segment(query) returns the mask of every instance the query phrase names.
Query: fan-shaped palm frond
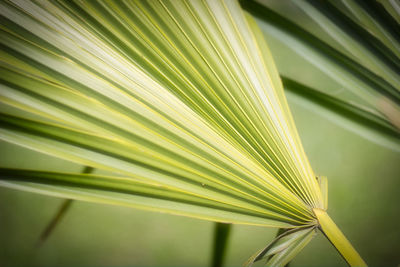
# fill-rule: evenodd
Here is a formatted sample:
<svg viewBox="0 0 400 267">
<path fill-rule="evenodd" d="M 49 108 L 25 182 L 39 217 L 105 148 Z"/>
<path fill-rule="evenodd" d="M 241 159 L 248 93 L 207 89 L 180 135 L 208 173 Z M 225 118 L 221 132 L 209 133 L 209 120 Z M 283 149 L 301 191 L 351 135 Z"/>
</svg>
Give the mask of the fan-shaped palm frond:
<svg viewBox="0 0 400 267">
<path fill-rule="evenodd" d="M 285 98 L 280 78 L 262 34 L 253 19 L 242 11 L 238 3 L 234 1 L 43 1 L 25 1 L 14 0 L 0 2 L 1 26 L 1 101 L 4 106 L 1 116 L 0 139 L 61 158 L 114 173 L 108 176 L 48 172 L 40 170 L 0 169 L 1 185 L 60 197 L 136 207 L 222 222 L 291 228 L 306 234 L 294 235 L 292 242 L 280 257 L 291 257 L 310 240 L 310 234 L 319 224 L 327 222 L 326 202 L 303 149 Z M 351 265 L 365 264 L 338 229 L 328 223 L 321 227 L 333 243 L 346 244 L 337 247 Z"/>
</svg>

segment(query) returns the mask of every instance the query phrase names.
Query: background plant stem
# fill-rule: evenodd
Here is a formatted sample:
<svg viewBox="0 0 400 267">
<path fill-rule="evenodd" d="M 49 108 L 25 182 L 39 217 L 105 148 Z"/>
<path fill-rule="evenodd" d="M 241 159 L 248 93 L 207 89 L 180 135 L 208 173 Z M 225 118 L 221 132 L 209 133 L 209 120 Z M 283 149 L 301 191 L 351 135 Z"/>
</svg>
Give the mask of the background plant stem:
<svg viewBox="0 0 400 267">
<path fill-rule="evenodd" d="M 218 223 L 215 223 L 214 234 L 214 245 L 213 250 L 212 267 L 219 267 L 223 266 L 223 263 L 226 252 L 227 246 L 228 241 L 231 228 L 231 224 L 221 223 L 216 222 Z"/>
<path fill-rule="evenodd" d="M 37 245 L 39 246 L 43 244 L 48 238 L 58 224 L 69 209 L 73 201 L 73 200 L 69 199 L 65 199 L 62 203 L 56 214 L 55 214 L 41 234 L 38 241 Z M 88 174 L 93 172 L 94 170 L 95 169 L 89 166 L 84 166 L 83 171 L 82 169 L 81 173 Z"/>
</svg>

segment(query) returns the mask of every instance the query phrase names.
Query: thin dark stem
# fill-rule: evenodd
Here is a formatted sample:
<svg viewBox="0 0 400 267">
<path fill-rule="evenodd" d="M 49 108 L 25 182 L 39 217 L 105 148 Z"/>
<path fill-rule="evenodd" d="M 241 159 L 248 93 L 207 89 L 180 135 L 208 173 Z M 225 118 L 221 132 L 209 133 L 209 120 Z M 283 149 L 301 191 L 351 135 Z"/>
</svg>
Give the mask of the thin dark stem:
<svg viewBox="0 0 400 267">
<path fill-rule="evenodd" d="M 46 227 L 41 234 L 38 241 L 38 246 L 42 245 L 48 238 L 55 228 L 65 214 L 67 212 L 73 201 L 74 200 L 69 199 L 65 199 L 62 203 L 60 207 L 55 215 L 47 225 Z"/>
<path fill-rule="evenodd" d="M 213 250 L 212 267 L 222 267 L 224 259 L 226 252 L 229 235 L 231 228 L 231 224 L 221 223 L 215 223 L 214 236 L 214 246 Z"/>
<path fill-rule="evenodd" d="M 61 220 L 69 209 L 74 200 L 69 199 L 65 199 L 56 213 L 47 225 L 41 234 L 38 240 L 37 245 L 38 246 L 42 245 L 48 238 L 55 228 L 60 222 Z M 83 174 L 88 174 L 93 172 L 94 168 L 87 166 L 85 166 L 81 172 Z"/>
</svg>

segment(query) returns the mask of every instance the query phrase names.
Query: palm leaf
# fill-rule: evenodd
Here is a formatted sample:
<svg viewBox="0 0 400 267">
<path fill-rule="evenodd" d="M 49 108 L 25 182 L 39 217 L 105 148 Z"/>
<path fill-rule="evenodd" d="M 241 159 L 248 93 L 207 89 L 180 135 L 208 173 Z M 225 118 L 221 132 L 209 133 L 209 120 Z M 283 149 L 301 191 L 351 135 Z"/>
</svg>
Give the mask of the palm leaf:
<svg viewBox="0 0 400 267">
<path fill-rule="evenodd" d="M 8 187 L 72 199 L 127 206 L 165 212 L 220 222 L 302 229 L 318 226 L 315 208 L 326 214 L 326 201 L 305 154 L 287 104 L 280 78 L 262 34 L 251 16 L 244 13 L 235 1 L 55 1 L 12 1 L 0 2 L 1 88 L 0 99 L 5 108 L 0 115 L 0 139 L 96 169 L 111 171 L 114 175 L 106 176 L 49 172 L 37 170 L 0 169 L 1 185 Z M 284 258 L 290 258 L 307 242 L 291 246 Z M 340 242 L 349 242 L 341 236 Z"/>
<path fill-rule="evenodd" d="M 114 69 L 101 61 L 103 54 L 91 55 L 84 49 L 73 50 L 67 39 L 72 37 L 72 26 L 81 27 L 73 32 L 83 39 L 83 33 L 89 33 L 93 40 L 86 37 L 84 41 L 111 54 L 114 43 L 110 45 L 111 40 L 96 32 L 90 32 L 82 25 L 62 23 L 53 15 L 54 24 L 71 28 L 63 32 L 66 40 L 61 43 L 59 33 L 33 21 L 29 21 L 29 17 L 21 13 L 8 28 L 20 30 L 20 26 L 15 24 L 28 20 L 23 26 L 31 29 L 34 34 L 51 31 L 42 37 L 57 44 L 46 44 L 42 47 L 29 43 L 15 32 L 3 31 L 4 40 L 8 41 L 6 55 L 17 61 L 12 65 L 4 65 L 5 93 L 6 103 L 28 102 L 27 107 L 38 106 L 38 115 L 46 113 L 56 117 L 51 119 L 70 125 L 68 129 L 61 125 L 20 119 L 4 115 L 3 127 L 24 127 L 21 132 L 35 149 L 84 164 L 127 174 L 142 173 L 145 177 L 198 194 L 202 191 L 212 195 L 210 188 L 215 186 L 215 190 L 232 190 L 237 186 L 224 187 L 229 184 L 240 184 L 249 198 L 255 198 L 253 192 L 264 197 L 270 195 L 273 201 L 278 190 L 293 200 L 293 210 L 308 211 L 290 191 L 296 189 L 309 202 L 316 198 L 317 191 L 311 194 L 303 189 L 307 186 L 317 188 L 306 161 L 297 166 L 288 159 L 304 161 L 305 157 L 300 155 L 301 148 L 297 148 L 297 156 L 291 151 L 294 144 L 287 136 L 288 123 L 283 120 L 280 124 L 272 124 L 272 120 L 263 115 L 265 111 L 276 112 L 284 119 L 275 91 L 256 88 L 269 81 L 259 75 L 251 84 L 244 72 L 255 71 L 249 63 L 262 67 L 259 57 L 242 51 L 250 51 L 239 38 L 229 47 L 221 35 L 215 35 L 215 42 L 220 42 L 226 57 L 220 56 L 220 63 L 231 64 L 237 78 L 241 78 L 247 91 L 238 86 L 239 81 L 222 80 L 222 74 L 231 76 L 226 69 L 211 69 L 202 61 L 193 75 L 182 69 L 171 72 L 164 84 L 157 80 L 166 77 L 169 69 L 181 65 L 175 55 L 183 52 L 165 41 L 165 51 L 147 51 L 149 47 L 154 47 L 153 42 L 162 36 L 146 40 L 148 46 L 141 46 L 143 55 L 174 60 L 176 64 L 164 64 L 165 69 L 160 76 L 161 67 L 142 62 L 143 57 L 132 54 L 127 60 L 122 52 Z M 48 10 L 67 12 L 73 9 L 75 15 L 85 11 L 73 3 L 65 3 L 60 7 L 51 4 L 39 5 L 24 3 L 26 10 L 37 10 L 37 15 Z M 183 56 L 206 57 L 198 54 L 192 40 L 184 40 L 185 30 L 181 29 L 177 37 L 187 51 Z M 105 19 L 99 12 L 105 8 L 103 3 L 92 3 L 85 8 L 95 24 Z M 168 8 L 159 3 L 158 12 L 173 12 L 177 7 L 186 12 L 202 11 L 205 6 L 194 9 L 189 4 L 176 3 Z M 125 8 L 132 11 L 132 15 L 145 16 L 154 11 L 151 6 L 145 7 L 139 4 Z M 183 25 L 176 25 L 173 17 L 165 22 L 176 28 L 186 27 L 186 23 L 194 23 L 198 15 L 192 14 L 192 20 L 185 19 Z M 233 44 L 237 44 L 238 53 L 245 61 L 233 61 L 227 57 L 233 48 Z M 232 15 L 226 11 L 226 6 L 219 4 L 212 10 L 227 19 Z M 27 73 L 22 64 L 43 64 L 35 67 L 40 74 Z M 275 179 L 280 174 L 294 180 L 285 182 L 285 187 Z M 132 53 L 135 48 L 130 43 L 121 43 L 120 47 Z M 114 28 L 117 22 L 111 19 L 106 26 L 114 29 L 113 36 L 121 31 Z M 246 25 L 245 17 L 234 4 L 238 18 Z M 15 9 L 13 14 L 19 14 L 16 7 L 4 4 L 4 11 Z M 99 68 L 111 77 L 102 77 L 92 67 Z M 43 143 L 52 140 L 58 144 L 47 149 Z M 139 33 L 133 32 L 120 37 L 138 38 Z M 255 110 L 264 111 L 250 120 L 247 114 L 255 114 Z M 138 68 L 143 68 L 150 73 L 157 72 L 155 76 L 146 75 Z M 299 178 L 300 172 L 307 172 L 308 180 Z M 3 138 L 15 142 L 14 137 L 4 133 Z M 211 62 L 218 59 L 213 52 L 207 60 Z M 274 106 L 262 106 L 262 97 Z M 274 142 L 265 143 L 268 136 L 277 138 Z M 221 97 L 232 103 L 228 110 Z M 236 34 L 233 27 L 228 27 L 227 34 Z M 203 15 L 206 21 L 214 14 L 208 12 Z M 202 67 L 208 76 L 196 74 Z M 147 27 L 153 30 L 155 26 L 164 25 L 148 23 Z M 210 83 L 218 85 L 217 79 L 220 85 L 211 91 Z M 72 146 L 80 152 L 71 156 Z M 142 90 L 127 88 L 130 83 Z M 89 68 L 81 62 L 93 61 Z M 225 91 L 229 82 L 233 90 Z M 244 98 L 233 98 L 232 92 Z M 255 152 L 250 159 L 247 150 Z M 127 21 L 126 26 L 134 23 L 132 19 Z M 100 48 L 95 42 L 104 41 Z M 178 87 L 168 81 L 183 85 Z M 269 192 L 272 187 L 276 187 L 275 192 Z M 115 59 L 107 58 L 112 64 Z M 73 130 L 77 127 L 85 131 Z M 75 37 L 74 42 L 82 40 Z M 180 177 L 189 178 L 187 182 Z M 205 32 L 203 38 L 209 37 Z M 49 109 L 40 110 L 42 106 Z M 283 162 L 291 164 L 286 167 Z M 62 48 L 66 51 L 56 51 Z M 167 51 L 170 58 L 166 58 Z"/>
<path fill-rule="evenodd" d="M 250 267 L 256 262 L 267 258 L 266 265 L 269 266 L 284 266 L 290 262 L 294 257 L 304 246 L 308 244 L 315 235 L 316 231 L 315 227 L 310 227 L 302 229 L 303 228 L 287 230 L 282 233 L 275 238 L 271 243 L 251 257 L 245 265 Z"/>
<path fill-rule="evenodd" d="M 148 210 L 159 211 L 203 219 L 217 221 L 227 221 L 236 223 L 287 227 L 287 224 L 259 216 L 247 210 L 241 210 L 223 203 L 218 203 L 205 198 L 198 197 L 181 192 L 177 190 L 170 189 L 158 184 L 144 181 L 136 181 L 132 177 L 110 176 L 105 176 L 82 174 L 59 173 L 27 170 L 6 169 L 2 168 L 0 172 L 2 186 L 66 198 L 101 203 L 139 208 Z"/>
</svg>

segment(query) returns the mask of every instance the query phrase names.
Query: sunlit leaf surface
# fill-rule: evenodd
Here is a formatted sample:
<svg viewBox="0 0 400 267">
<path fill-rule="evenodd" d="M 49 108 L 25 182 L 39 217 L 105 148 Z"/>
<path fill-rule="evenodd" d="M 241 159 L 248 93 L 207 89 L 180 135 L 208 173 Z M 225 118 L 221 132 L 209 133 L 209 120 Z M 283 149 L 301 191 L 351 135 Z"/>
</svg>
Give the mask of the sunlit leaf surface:
<svg viewBox="0 0 400 267">
<path fill-rule="evenodd" d="M 18 109 L 7 109 L 1 116 L 1 139 L 78 163 L 114 172 L 125 178 L 111 177 L 105 178 L 77 175 L 62 184 L 56 178 L 65 174 L 48 174 L 44 180 L 42 173 L 35 173 L 24 170 L 22 176 L 31 178 L 23 180 L 17 171 L 9 170 L 2 171 L 3 185 L 93 201 L 110 202 L 160 210 L 213 220 L 283 227 L 315 224 L 312 207 L 324 208 L 321 192 L 301 145 L 286 102 L 279 77 L 261 33 L 252 18 L 243 13 L 238 3 L 231 1 L 139 1 L 135 2 L 111 1 L 3 1 L 1 5 L 1 102 Z M 101 188 L 88 188 L 86 182 L 101 183 Z M 144 185 L 152 194 L 139 193 Z M 120 191 L 125 185 L 133 189 Z"/>
</svg>

